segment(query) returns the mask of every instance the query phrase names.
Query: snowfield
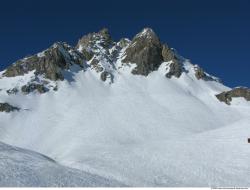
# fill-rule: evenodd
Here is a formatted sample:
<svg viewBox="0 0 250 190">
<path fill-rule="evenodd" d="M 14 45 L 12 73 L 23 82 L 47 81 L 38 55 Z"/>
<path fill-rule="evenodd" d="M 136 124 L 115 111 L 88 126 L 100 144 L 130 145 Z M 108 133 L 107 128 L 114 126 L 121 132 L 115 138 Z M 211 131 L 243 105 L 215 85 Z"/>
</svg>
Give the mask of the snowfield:
<svg viewBox="0 0 250 190">
<path fill-rule="evenodd" d="M 114 179 L 129 186 L 231 186 L 250 186 L 250 178 L 248 178 L 250 170 L 250 145 L 246 143 L 250 133 L 250 104 L 243 99 L 234 99 L 231 106 L 218 101 L 214 95 L 228 89 L 219 82 L 196 80 L 192 71 L 191 64 L 187 62 L 184 66 L 191 71 L 183 74 L 180 79 L 167 79 L 162 72 L 167 63 L 162 64 L 158 71 L 153 72 L 147 77 L 131 75 L 128 70 L 117 71 L 114 83 L 110 84 L 101 82 L 96 73 L 91 70 L 74 72 L 72 82 L 64 81 L 58 82 L 59 91 L 46 93 L 41 95 L 35 93 L 27 95 L 18 94 L 10 97 L 1 91 L 0 100 L 9 102 L 26 110 L 10 113 L 0 113 L 0 140 L 6 143 L 39 152 L 55 160 L 58 164 L 40 155 L 17 151 L 5 145 L 1 145 L 1 162 L 1 186 L 89 186 L 96 185 L 105 186 L 118 184 L 103 179 Z M 32 77 L 32 72 L 23 77 L 8 78 L 8 84 L 3 77 L 0 81 L 1 88 L 9 85 L 22 83 L 25 78 Z M 8 169 L 18 167 L 19 158 L 25 165 L 16 172 Z M 92 173 L 104 178 L 91 177 Z M 74 170 L 60 165 L 78 169 Z M 83 174 L 78 170 L 89 172 Z M 47 180 L 51 177 L 51 181 Z"/>
</svg>

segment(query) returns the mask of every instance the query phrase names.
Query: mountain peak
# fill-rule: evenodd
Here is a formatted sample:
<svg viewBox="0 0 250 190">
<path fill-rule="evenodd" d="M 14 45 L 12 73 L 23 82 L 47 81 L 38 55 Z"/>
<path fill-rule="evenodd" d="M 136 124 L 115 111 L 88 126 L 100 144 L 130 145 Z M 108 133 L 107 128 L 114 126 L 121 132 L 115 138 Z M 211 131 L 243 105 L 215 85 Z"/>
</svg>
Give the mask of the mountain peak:
<svg viewBox="0 0 250 190">
<path fill-rule="evenodd" d="M 88 33 L 90 34 L 85 35 L 79 40 L 77 45 L 76 47 L 79 51 L 83 53 L 84 52 L 89 52 L 90 54 L 89 50 L 94 48 L 95 50 L 97 44 L 102 47 L 106 49 L 106 48 L 110 47 L 113 43 L 113 41 L 110 34 L 108 29 L 107 28 L 103 28 L 98 32 Z"/>
<path fill-rule="evenodd" d="M 111 37 L 110 33 L 109 32 L 108 28 L 104 28 L 106 27 L 102 28 L 98 33 L 99 34 L 106 37 Z"/>
<path fill-rule="evenodd" d="M 153 30 L 154 29 L 150 28 L 146 27 L 147 28 L 142 28 L 144 29 L 135 36 L 135 37 L 139 38 L 138 37 L 148 38 L 152 38 L 160 40 L 159 39 L 157 35 Z"/>
<path fill-rule="evenodd" d="M 159 65 L 163 62 L 162 49 L 162 44 L 159 39 L 157 35 L 155 33 L 151 28 L 144 28 L 143 30 L 134 37 L 131 43 L 125 52 L 126 57 L 123 60 L 123 62 L 128 63 L 136 63 L 137 67 L 132 71 L 133 74 L 137 74 L 147 76 L 150 72 L 158 69 Z"/>
</svg>

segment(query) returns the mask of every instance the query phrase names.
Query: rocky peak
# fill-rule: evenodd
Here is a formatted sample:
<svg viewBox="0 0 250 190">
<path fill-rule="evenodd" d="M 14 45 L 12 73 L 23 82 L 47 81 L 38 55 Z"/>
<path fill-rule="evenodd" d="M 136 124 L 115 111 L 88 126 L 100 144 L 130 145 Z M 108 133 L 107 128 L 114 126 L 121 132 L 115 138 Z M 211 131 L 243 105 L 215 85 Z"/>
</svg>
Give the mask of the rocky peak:
<svg viewBox="0 0 250 190">
<path fill-rule="evenodd" d="M 134 74 L 138 74 L 147 76 L 151 71 L 157 70 L 162 62 L 169 62 L 168 64 L 166 76 L 167 78 L 171 78 L 173 76 L 179 78 L 183 71 L 183 65 L 173 49 L 172 49 L 165 44 L 162 44 L 160 40 L 154 31 L 150 28 L 145 28 L 135 36 L 125 52 L 125 57 L 123 62 L 128 63 L 136 63 L 137 67 L 131 72 Z"/>
<path fill-rule="evenodd" d="M 105 49 L 109 48 L 113 43 L 113 41 L 109 32 L 107 28 L 103 28 L 98 32 L 90 33 L 86 35 L 85 35 L 79 40 L 77 45 L 76 48 L 81 52 L 85 51 L 90 52 L 96 52 L 94 51 L 100 47 L 97 46 L 100 46 Z"/>
<path fill-rule="evenodd" d="M 146 43 L 151 43 L 155 45 L 156 46 L 161 46 L 161 43 L 159 38 L 155 32 L 150 28 L 144 28 L 142 31 L 137 34 L 136 35 L 133 39 L 132 42 L 135 41 L 133 42 L 144 41 Z"/>
<path fill-rule="evenodd" d="M 107 77 L 113 78 L 112 77 L 111 71 L 115 68 L 114 63 L 116 61 L 120 51 L 123 48 L 113 41 L 109 32 L 107 28 L 103 28 L 98 32 L 90 33 L 82 37 L 78 42 L 77 47 L 76 45 L 77 50 L 83 54 L 83 55 L 88 58 L 86 59 L 90 65 L 91 69 L 93 69 L 98 73 L 100 73 L 100 78 L 105 82 Z"/>
<path fill-rule="evenodd" d="M 163 62 L 162 51 L 162 45 L 159 39 L 153 30 L 148 28 L 145 28 L 139 33 L 135 36 L 125 52 L 125 57 L 123 60 L 124 63 L 134 63 L 138 66 L 132 71 L 133 74 L 137 74 L 147 76 L 150 72 L 158 69 L 159 65 Z"/>
<path fill-rule="evenodd" d="M 111 36 L 108 29 L 106 28 L 104 28 L 102 29 L 97 33 L 105 39 L 108 40 L 112 40 Z"/>
<path fill-rule="evenodd" d="M 160 44 L 160 41 L 158 37 L 154 31 L 150 28 L 145 28 L 134 37 L 136 38 L 141 38 L 154 39 L 152 40 L 159 42 Z"/>
</svg>

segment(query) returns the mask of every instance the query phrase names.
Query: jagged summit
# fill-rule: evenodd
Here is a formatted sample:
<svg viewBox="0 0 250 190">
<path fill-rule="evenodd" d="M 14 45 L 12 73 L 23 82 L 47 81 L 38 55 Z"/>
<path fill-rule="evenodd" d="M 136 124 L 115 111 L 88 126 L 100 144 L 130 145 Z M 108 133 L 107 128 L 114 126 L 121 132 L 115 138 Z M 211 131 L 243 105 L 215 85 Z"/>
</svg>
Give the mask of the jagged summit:
<svg viewBox="0 0 250 190">
<path fill-rule="evenodd" d="M 106 28 L 102 28 L 104 29 L 101 29 L 98 33 L 102 36 L 107 39 L 111 39 L 111 36 L 108 29 Z"/>
<path fill-rule="evenodd" d="M 158 36 L 157 35 L 153 30 L 154 29 L 148 28 L 143 28 L 141 32 L 140 32 L 134 37 L 136 38 L 141 37 L 139 38 L 143 38 L 154 39 L 156 41 L 160 41 Z"/>
<path fill-rule="evenodd" d="M 32 56 L 19 60 L 15 63 L 6 69 L 2 76 L 13 77 L 23 75 L 34 70 L 36 75 L 44 75 L 47 79 L 54 80 L 64 80 L 63 71 L 70 70 L 70 66 L 77 65 L 83 69 L 90 68 L 94 70 L 98 73 L 100 73 L 100 78 L 105 82 L 108 76 L 113 82 L 114 76 L 118 69 L 121 69 L 124 65 L 119 63 L 126 63 L 125 65 L 130 65 L 135 64 L 136 66 L 131 71 L 132 74 L 146 76 L 152 72 L 157 70 L 163 62 L 167 62 L 166 71 L 165 75 L 168 79 L 174 77 L 179 78 L 185 70 L 183 63 L 186 59 L 180 59 L 174 50 L 164 43 L 160 41 L 159 37 L 156 34 L 151 28 L 145 28 L 133 37 L 132 41 L 126 38 L 121 39 L 119 42 L 114 42 L 107 28 L 103 28 L 98 32 L 90 33 L 82 37 L 77 43 L 76 47 L 72 47 L 66 43 L 62 42 L 56 43 L 46 50 Z M 208 79 L 202 70 L 198 68 L 196 75 L 195 75 L 197 79 Z"/>
<path fill-rule="evenodd" d="M 103 28 L 98 32 L 90 33 L 86 35 L 83 36 L 78 42 L 76 46 L 76 47 L 81 53 L 84 49 L 84 51 L 87 51 L 91 49 L 91 48 L 95 48 L 96 45 L 98 45 L 106 49 L 107 48 L 109 48 L 113 43 L 113 41 L 109 32 L 107 28 Z"/>
<path fill-rule="evenodd" d="M 2 77 L 10 77 L 23 76 L 33 71 L 34 76 L 27 82 L 21 85 L 6 89 L 7 94 L 16 94 L 20 92 L 27 94 L 35 92 L 45 93 L 51 90 L 57 90 L 57 84 L 48 81 L 62 81 L 65 79 L 71 81 L 76 71 L 82 70 L 84 72 L 89 70 L 94 72 L 96 76 L 104 82 L 111 84 L 124 72 L 127 71 L 134 75 L 141 75 L 146 77 L 153 72 L 160 69 L 167 79 L 175 78 L 178 79 L 184 74 L 189 75 L 197 80 L 220 82 L 218 78 L 212 76 L 207 73 L 200 67 L 192 64 L 186 59 L 177 54 L 175 50 L 159 40 L 160 39 L 151 28 L 145 28 L 133 37 L 132 41 L 126 38 L 122 38 L 118 43 L 113 40 L 107 28 L 104 28 L 99 31 L 87 34 L 80 39 L 75 47 L 71 46 L 64 42 L 57 42 L 47 49 L 39 53 L 19 60 L 2 72 Z"/>
<path fill-rule="evenodd" d="M 159 39 L 153 31 L 153 30 L 147 28 L 145 29 L 134 37 L 131 43 L 125 51 L 125 57 L 122 62 L 129 63 L 134 63 L 138 66 L 131 72 L 134 74 L 144 75 L 147 76 L 150 72 L 158 69 L 159 65 L 163 62 L 162 51 L 162 45 Z"/>
</svg>

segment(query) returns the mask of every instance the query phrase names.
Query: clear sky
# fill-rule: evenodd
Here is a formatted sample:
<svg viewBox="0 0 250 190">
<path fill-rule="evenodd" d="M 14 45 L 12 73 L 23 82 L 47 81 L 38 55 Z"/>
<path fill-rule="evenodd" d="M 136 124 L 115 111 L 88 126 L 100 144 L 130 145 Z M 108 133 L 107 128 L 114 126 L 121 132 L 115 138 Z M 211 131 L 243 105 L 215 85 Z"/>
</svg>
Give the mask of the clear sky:
<svg viewBox="0 0 250 190">
<path fill-rule="evenodd" d="M 82 0 L 42 0 L 38 1 L 32 0 L 24 0 L 20 1 L 9 0 L 0 2 L 0 69 L 2 70 L 7 66 L 17 60 L 25 56 L 36 53 L 48 47 L 56 41 L 65 41 L 74 46 L 78 39 L 83 35 L 89 32 L 97 31 L 104 27 L 108 28 L 113 38 L 117 40 L 122 37 L 126 37 L 131 38 L 143 28 L 148 27 L 153 28 L 163 42 L 165 42 L 176 49 L 183 56 L 202 67 L 209 73 L 221 78 L 225 84 L 232 87 L 241 85 L 250 87 L 250 0 L 147 0 L 128 0 L 124 1 L 114 0 L 90 0 L 86 1 Z"/>
</svg>

